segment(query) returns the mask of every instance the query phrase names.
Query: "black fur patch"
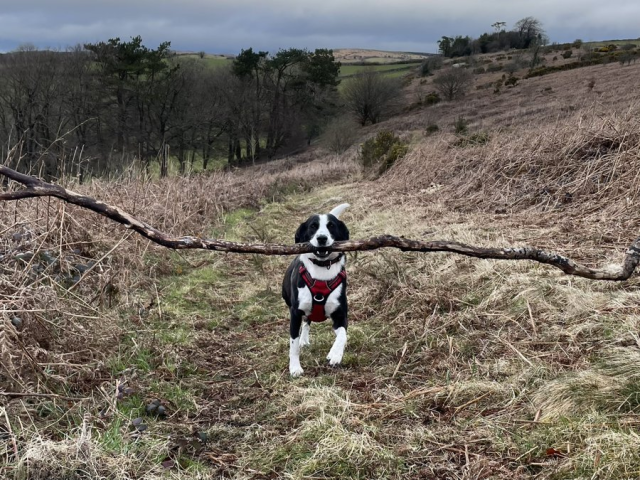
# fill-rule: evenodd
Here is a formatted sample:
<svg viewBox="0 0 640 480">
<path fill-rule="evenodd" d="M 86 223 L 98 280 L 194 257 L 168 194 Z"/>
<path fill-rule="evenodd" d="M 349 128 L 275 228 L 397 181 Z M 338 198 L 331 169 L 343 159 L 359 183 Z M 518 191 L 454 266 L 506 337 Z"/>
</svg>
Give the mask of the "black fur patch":
<svg viewBox="0 0 640 480">
<path fill-rule="evenodd" d="M 320 226 L 320 215 L 313 215 L 299 226 L 295 234 L 295 243 L 302 243 L 310 241 L 319 228 Z M 329 214 L 327 216 L 327 227 L 334 241 L 341 241 L 349 239 L 349 231 L 344 223 L 333 215 Z"/>
<path fill-rule="evenodd" d="M 319 215 L 313 215 L 299 226 L 295 234 L 295 243 L 302 243 L 307 242 L 311 239 L 318 229 L 320 224 L 320 219 Z"/>
</svg>

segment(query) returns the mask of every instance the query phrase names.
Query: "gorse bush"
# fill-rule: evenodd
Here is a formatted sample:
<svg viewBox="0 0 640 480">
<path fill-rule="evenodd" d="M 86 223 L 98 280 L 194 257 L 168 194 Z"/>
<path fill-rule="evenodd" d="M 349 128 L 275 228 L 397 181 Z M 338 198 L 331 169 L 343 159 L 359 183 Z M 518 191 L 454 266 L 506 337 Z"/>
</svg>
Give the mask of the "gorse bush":
<svg viewBox="0 0 640 480">
<path fill-rule="evenodd" d="M 406 155 L 408 147 L 399 137 L 395 136 L 393 132 L 387 131 L 382 131 L 372 138 L 364 142 L 362 145 L 359 158 L 360 162 L 366 171 L 371 172 L 373 171 L 380 175 L 390 168 L 398 159 Z"/>
<path fill-rule="evenodd" d="M 504 85 L 509 87 L 510 86 L 512 87 L 517 85 L 519 78 L 513 75 L 511 75 L 504 81 Z"/>
<path fill-rule="evenodd" d="M 423 104 L 428 106 L 438 104 L 441 100 L 441 99 L 440 95 L 436 92 L 432 92 L 428 94 L 424 97 Z"/>
</svg>

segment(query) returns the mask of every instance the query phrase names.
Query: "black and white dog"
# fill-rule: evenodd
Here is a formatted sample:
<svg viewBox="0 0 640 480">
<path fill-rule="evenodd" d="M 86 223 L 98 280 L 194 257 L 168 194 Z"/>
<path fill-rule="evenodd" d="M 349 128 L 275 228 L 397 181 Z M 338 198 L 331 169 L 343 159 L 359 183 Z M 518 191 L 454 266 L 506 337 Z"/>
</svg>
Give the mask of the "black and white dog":
<svg viewBox="0 0 640 480">
<path fill-rule="evenodd" d="M 290 347 L 289 370 L 292 377 L 304 374 L 299 359 L 301 347 L 309 345 L 310 322 L 321 322 L 330 316 L 336 338 L 327 356 L 330 365 L 335 366 L 341 363 L 347 339 L 347 315 L 345 255 L 337 252 L 329 253 L 327 249 L 336 241 L 349 240 L 349 231 L 339 217 L 350 204 L 341 204 L 333 209 L 329 214 L 313 215 L 296 230 L 295 243 L 309 242 L 316 248 L 315 252 L 299 255 L 289 266 L 284 277 L 282 291 L 283 298 L 290 310 Z"/>
</svg>

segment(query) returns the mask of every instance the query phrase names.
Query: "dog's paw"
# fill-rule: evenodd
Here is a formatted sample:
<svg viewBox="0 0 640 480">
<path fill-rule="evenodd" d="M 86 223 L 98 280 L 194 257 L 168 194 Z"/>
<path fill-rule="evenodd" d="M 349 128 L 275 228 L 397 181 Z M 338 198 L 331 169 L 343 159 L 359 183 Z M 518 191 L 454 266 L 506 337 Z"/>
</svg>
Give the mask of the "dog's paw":
<svg viewBox="0 0 640 480">
<path fill-rule="evenodd" d="M 340 349 L 336 349 L 332 348 L 326 358 L 331 366 L 335 366 L 340 365 L 343 357 L 343 353 Z"/>
<path fill-rule="evenodd" d="M 289 371 L 290 369 L 290 375 L 293 377 L 298 377 L 303 375 L 304 371 L 301 366 L 297 365 L 299 366 L 290 366 Z"/>
<path fill-rule="evenodd" d="M 309 336 L 302 335 L 300 338 L 300 342 L 299 344 L 301 348 L 303 347 L 310 346 L 310 341 Z"/>
</svg>

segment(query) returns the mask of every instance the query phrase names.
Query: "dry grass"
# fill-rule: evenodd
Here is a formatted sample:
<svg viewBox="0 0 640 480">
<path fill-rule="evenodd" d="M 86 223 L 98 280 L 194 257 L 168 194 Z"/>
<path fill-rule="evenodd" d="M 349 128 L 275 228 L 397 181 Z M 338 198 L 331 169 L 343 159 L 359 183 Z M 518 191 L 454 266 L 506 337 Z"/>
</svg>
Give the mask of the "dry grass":
<svg viewBox="0 0 640 480">
<path fill-rule="evenodd" d="M 640 470 L 637 430 L 640 400 L 639 280 L 616 284 L 575 279 L 538 264 L 488 261 L 441 254 L 420 255 L 391 251 L 349 255 L 351 319 L 343 368 L 331 369 L 322 361 L 333 341 L 329 325 L 314 325 L 309 349 L 301 356 L 306 376 L 292 381 L 287 374 L 287 321 L 278 286 L 288 259 L 163 251 L 92 214 L 51 199 L 0 205 L 0 389 L 43 396 L 5 397 L 0 412 L 0 474 L 7 478 L 177 478 L 425 478 L 429 479 L 638 478 Z M 353 205 L 344 215 L 354 238 L 386 233 L 416 238 L 443 238 L 481 245 L 529 244 L 559 250 L 594 263 L 617 263 L 631 238 L 637 236 L 640 141 L 637 108 L 620 99 L 629 67 L 608 66 L 589 71 L 605 89 L 599 98 L 577 102 L 575 71 L 532 80 L 496 98 L 480 90 L 467 103 L 435 107 L 367 129 L 367 135 L 386 127 L 412 141 L 411 152 L 374 183 L 359 179 L 352 153 L 341 159 L 314 153 L 299 164 L 294 158 L 253 169 L 155 182 L 129 178 L 74 187 L 133 212 L 163 230 L 249 241 L 291 242 L 298 220 L 346 200 Z M 459 147 L 449 131 L 424 138 L 421 126 L 429 119 L 442 124 L 462 113 L 472 119 L 472 130 L 488 130 L 488 144 Z M 557 98 L 526 96 L 553 81 Z M 167 416 L 145 413 L 154 398 L 166 406 Z M 132 421 L 138 417 L 147 428 L 141 433 Z"/>
</svg>

